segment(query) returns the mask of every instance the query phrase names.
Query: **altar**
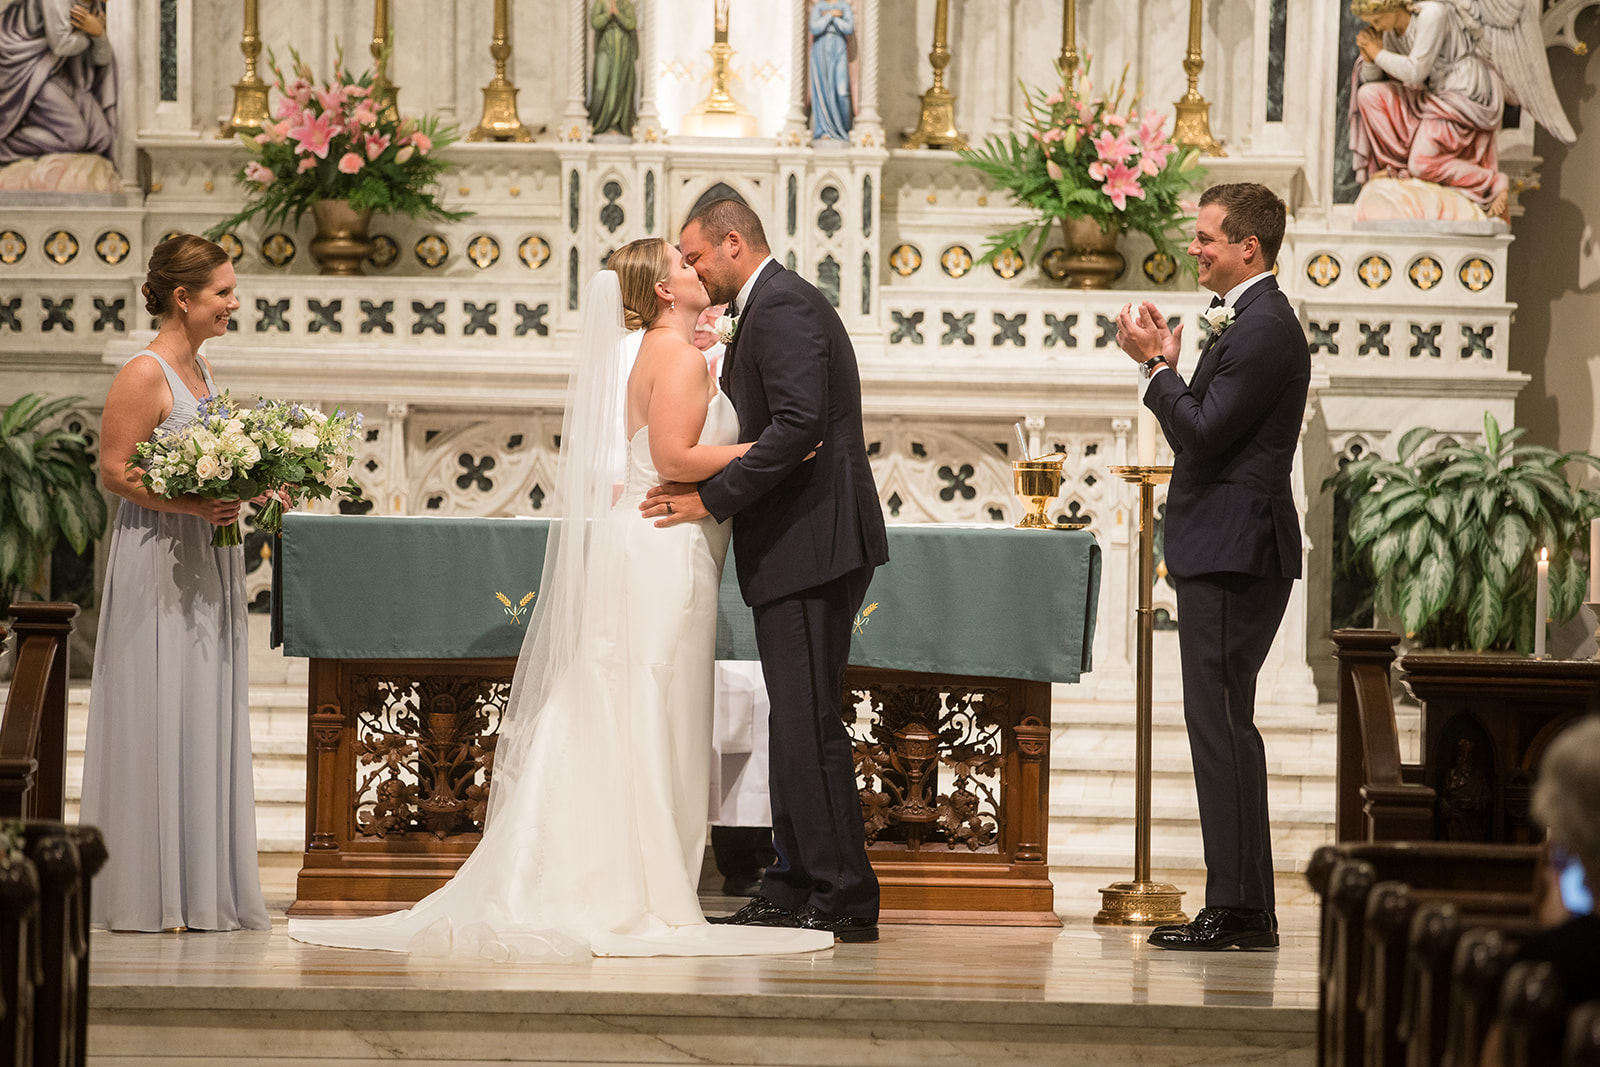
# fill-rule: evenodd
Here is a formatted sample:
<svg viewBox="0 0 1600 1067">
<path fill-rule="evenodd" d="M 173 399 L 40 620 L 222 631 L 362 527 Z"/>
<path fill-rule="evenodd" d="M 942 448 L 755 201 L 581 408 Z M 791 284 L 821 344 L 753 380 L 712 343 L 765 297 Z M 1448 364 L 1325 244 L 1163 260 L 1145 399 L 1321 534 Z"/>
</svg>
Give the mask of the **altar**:
<svg viewBox="0 0 1600 1067">
<path fill-rule="evenodd" d="M 358 914 L 403 908 L 445 882 L 479 840 L 487 803 L 496 732 L 538 587 L 549 520 L 289 515 L 275 560 L 275 635 L 289 655 L 308 657 L 307 840 L 292 915 Z M 1047 856 L 1051 682 L 1073 682 L 1089 670 L 1100 581 L 1100 547 L 1088 532 L 942 525 L 889 527 L 890 563 L 878 569 L 855 624 L 846 691 L 869 851 L 882 886 L 884 921 L 1056 924 Z M 756 659 L 753 631 L 729 563 L 720 597 L 718 658 Z"/>
</svg>

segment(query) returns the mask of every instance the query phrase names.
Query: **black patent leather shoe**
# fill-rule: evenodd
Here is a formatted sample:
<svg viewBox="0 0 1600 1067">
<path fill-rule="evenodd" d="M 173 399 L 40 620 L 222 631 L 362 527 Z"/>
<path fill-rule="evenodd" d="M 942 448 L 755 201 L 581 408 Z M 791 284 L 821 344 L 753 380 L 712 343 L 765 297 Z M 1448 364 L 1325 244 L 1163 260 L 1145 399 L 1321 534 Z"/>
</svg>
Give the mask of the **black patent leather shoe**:
<svg viewBox="0 0 1600 1067">
<path fill-rule="evenodd" d="M 756 896 L 735 913 L 728 916 L 707 916 L 707 922 L 713 924 L 728 925 L 783 927 L 793 928 L 798 925 L 796 913 L 782 907 L 764 897 Z"/>
<path fill-rule="evenodd" d="M 796 925 L 804 929 L 823 930 L 833 933 L 838 941 L 846 943 L 876 942 L 879 937 L 877 920 L 832 914 L 806 904 L 795 915 Z"/>
<path fill-rule="evenodd" d="M 1194 920 L 1186 924 L 1160 927 L 1151 933 L 1147 943 L 1161 948 L 1180 951 L 1263 950 L 1278 948 L 1279 942 L 1275 914 L 1269 910 L 1228 907 L 1208 907 L 1201 910 Z"/>
</svg>

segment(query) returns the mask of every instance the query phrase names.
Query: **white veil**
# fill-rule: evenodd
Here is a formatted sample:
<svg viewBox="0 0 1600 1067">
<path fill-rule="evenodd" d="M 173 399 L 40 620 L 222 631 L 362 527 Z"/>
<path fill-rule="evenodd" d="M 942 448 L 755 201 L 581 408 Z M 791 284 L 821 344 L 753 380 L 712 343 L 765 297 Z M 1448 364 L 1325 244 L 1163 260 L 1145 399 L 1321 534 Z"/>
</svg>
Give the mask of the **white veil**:
<svg viewBox="0 0 1600 1067">
<path fill-rule="evenodd" d="M 541 582 L 495 746 L 488 819 L 492 820 L 506 797 L 514 796 L 540 713 L 552 689 L 576 662 L 580 635 L 588 631 L 586 613 L 610 611 L 615 606 L 598 602 L 588 595 L 594 530 L 612 506 L 615 483 L 621 480 L 625 453 L 622 441 L 625 360 L 622 298 L 617 273 L 604 269 L 590 279 L 583 301 L 583 324 L 570 376 L 557 465 L 555 498 L 559 502 L 560 516 L 550 524 Z"/>
</svg>

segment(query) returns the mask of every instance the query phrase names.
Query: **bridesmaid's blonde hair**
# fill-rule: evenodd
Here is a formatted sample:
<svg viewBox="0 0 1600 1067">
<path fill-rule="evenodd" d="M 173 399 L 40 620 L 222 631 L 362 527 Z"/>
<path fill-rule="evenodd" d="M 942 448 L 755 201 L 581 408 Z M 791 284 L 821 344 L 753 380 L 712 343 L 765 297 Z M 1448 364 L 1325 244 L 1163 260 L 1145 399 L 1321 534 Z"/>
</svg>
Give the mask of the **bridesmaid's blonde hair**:
<svg viewBox="0 0 1600 1067">
<path fill-rule="evenodd" d="M 629 331 L 650 327 L 658 316 L 661 307 L 654 286 L 669 279 L 671 266 L 670 251 L 666 241 L 658 237 L 636 240 L 614 251 L 606 266 L 618 275 L 624 310 L 624 325 Z"/>
</svg>

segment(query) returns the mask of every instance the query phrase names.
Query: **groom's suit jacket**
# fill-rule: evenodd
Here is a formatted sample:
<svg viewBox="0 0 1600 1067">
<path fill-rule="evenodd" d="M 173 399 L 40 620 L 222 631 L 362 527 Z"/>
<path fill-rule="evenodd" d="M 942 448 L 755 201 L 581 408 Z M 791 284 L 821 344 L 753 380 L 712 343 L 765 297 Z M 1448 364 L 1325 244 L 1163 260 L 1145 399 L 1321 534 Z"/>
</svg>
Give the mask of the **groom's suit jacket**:
<svg viewBox="0 0 1600 1067">
<path fill-rule="evenodd" d="M 1290 304 L 1273 277 L 1256 283 L 1239 297 L 1235 319 L 1205 347 L 1187 385 L 1174 370 L 1158 373 L 1149 382 L 1144 403 L 1156 414 L 1176 457 L 1167 496 L 1165 556 L 1170 573 L 1179 578 L 1224 571 L 1287 579 L 1300 577 L 1301 531 L 1291 489 L 1291 470 L 1305 410 L 1310 370 L 1308 343 Z"/>
<path fill-rule="evenodd" d="M 724 354 L 720 385 L 738 411 L 741 442 L 756 442 L 745 454 L 699 486 L 701 501 L 719 522 L 732 516 L 737 572 L 747 604 L 765 604 L 888 559 L 885 525 L 863 438 L 859 373 L 849 334 L 834 309 L 815 287 L 775 262 L 762 269 L 739 315 L 736 335 Z"/>
</svg>

